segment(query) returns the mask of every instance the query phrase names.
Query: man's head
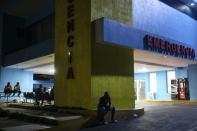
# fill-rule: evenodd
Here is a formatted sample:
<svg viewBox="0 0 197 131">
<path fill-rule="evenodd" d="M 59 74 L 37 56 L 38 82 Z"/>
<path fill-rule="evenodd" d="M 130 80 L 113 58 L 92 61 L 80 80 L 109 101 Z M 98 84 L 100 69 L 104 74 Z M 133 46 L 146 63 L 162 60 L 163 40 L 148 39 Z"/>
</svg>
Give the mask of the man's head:
<svg viewBox="0 0 197 131">
<path fill-rule="evenodd" d="M 105 91 L 104 94 L 105 97 L 109 97 L 109 95 L 108 91 Z"/>
</svg>

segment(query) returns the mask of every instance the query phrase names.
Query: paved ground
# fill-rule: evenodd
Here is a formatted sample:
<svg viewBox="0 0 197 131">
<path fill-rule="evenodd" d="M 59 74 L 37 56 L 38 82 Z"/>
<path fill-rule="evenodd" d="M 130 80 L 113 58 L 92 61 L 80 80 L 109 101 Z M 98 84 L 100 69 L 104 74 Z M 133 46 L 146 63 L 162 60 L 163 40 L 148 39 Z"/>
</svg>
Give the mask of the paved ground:
<svg viewBox="0 0 197 131">
<path fill-rule="evenodd" d="M 172 105 L 168 104 L 163 105 L 157 104 L 146 104 L 145 107 L 145 113 L 142 117 L 136 118 L 130 118 L 126 120 L 119 121 L 118 123 L 105 125 L 106 126 L 99 126 L 92 128 L 84 129 L 80 131 L 197 131 L 197 105 Z"/>
<path fill-rule="evenodd" d="M 0 130 L 5 131 L 29 131 L 43 129 L 50 128 L 52 127 L 40 124 L 36 124 L 22 121 L 14 119 L 9 119 L 5 117 L 2 118 L 1 116 L 0 121 Z"/>
<path fill-rule="evenodd" d="M 197 131 L 197 105 L 182 105 L 160 104 L 145 104 L 144 106 L 145 110 L 145 114 L 142 116 L 138 118 L 131 117 L 127 119 L 117 122 L 119 123 L 104 125 L 106 126 L 98 126 L 93 128 L 83 129 L 80 131 Z M 6 131 L 22 131 L 22 128 L 24 131 L 29 130 L 36 130 L 46 128 L 50 128 L 50 126 L 43 125 L 30 123 L 17 120 L 4 118 L 0 118 L 0 128 Z M 40 111 L 36 111 L 36 115 L 40 115 Z M 142 105 L 138 105 L 138 107 L 142 107 Z M 45 111 L 45 112 L 47 117 L 48 115 Z M 50 117 L 54 116 L 52 115 L 50 114 Z M 60 117 L 59 115 L 56 117 Z"/>
<path fill-rule="evenodd" d="M 44 129 L 48 130 L 51 128 L 53 128 L 53 126 L 48 124 L 48 126 L 45 119 L 45 125 L 44 122 L 36 122 L 34 119 L 35 123 L 29 122 L 24 120 L 24 121 L 20 119 L 17 120 L 17 118 L 15 119 L 9 119 L 6 117 L 0 117 L 0 131 L 2 130 L 5 131 L 32 131 Z M 40 121 L 39 118 L 45 118 L 49 120 L 55 120 L 59 122 L 63 122 L 71 120 L 79 119 L 82 117 L 80 116 L 76 116 L 65 113 L 52 112 L 41 110 L 33 110 L 20 108 L 6 107 L 1 107 L 5 110 L 10 110 L 8 111 L 12 113 L 19 112 L 17 113 L 22 113 L 27 116 L 30 116 L 38 118 L 38 121 Z"/>
</svg>

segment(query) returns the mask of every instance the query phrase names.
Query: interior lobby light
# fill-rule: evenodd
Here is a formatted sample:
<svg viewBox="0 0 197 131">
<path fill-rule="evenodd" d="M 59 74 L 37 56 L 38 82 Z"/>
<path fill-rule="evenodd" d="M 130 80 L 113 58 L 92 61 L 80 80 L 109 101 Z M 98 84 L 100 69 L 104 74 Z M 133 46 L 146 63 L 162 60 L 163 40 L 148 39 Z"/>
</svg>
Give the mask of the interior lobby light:
<svg viewBox="0 0 197 131">
<path fill-rule="evenodd" d="M 143 67 L 141 71 L 142 72 L 148 72 L 148 69 L 144 67 Z"/>
<path fill-rule="evenodd" d="M 55 69 L 50 69 L 50 73 L 53 74 L 55 73 Z"/>
</svg>

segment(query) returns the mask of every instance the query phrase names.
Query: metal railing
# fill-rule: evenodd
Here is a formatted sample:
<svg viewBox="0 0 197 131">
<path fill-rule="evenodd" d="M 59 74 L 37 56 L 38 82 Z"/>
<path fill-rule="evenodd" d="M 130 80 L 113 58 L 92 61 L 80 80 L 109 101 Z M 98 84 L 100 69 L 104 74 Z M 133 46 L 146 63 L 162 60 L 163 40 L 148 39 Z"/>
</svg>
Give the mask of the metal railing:
<svg viewBox="0 0 197 131">
<path fill-rule="evenodd" d="M 41 100 L 42 101 L 42 105 L 46 100 L 46 102 L 51 104 L 55 102 L 54 101 L 53 95 L 52 97 L 50 93 L 40 93 L 36 95 L 35 92 L 21 92 L 19 97 L 18 94 L 19 93 L 15 93 L 15 95 L 12 94 L 14 93 L 7 93 L 5 94 L 4 92 L 0 92 L 0 103 L 7 103 L 11 102 L 10 98 L 15 98 L 13 97 L 17 98 L 14 100 L 20 99 L 18 98 L 23 99 L 20 101 L 27 103 L 27 102 L 34 103 L 36 106 L 39 101 L 39 104 Z M 5 101 L 1 101 L 1 99 L 5 99 Z"/>
<path fill-rule="evenodd" d="M 18 92 L 16 92 L 13 96 L 13 93 L 7 93 L 5 94 L 4 92 L 0 92 L 0 100 L 5 98 L 6 99 L 6 103 L 8 103 L 10 98 L 18 97 L 19 98 L 24 98 L 23 93 L 25 92 L 21 92 L 19 97 L 18 95 Z"/>
</svg>

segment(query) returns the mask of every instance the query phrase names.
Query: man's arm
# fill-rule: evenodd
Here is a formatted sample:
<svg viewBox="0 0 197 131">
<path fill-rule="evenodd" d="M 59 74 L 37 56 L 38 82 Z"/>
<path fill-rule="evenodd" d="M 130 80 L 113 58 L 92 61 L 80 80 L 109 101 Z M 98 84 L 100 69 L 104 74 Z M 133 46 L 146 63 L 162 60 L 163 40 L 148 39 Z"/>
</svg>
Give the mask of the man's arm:
<svg viewBox="0 0 197 131">
<path fill-rule="evenodd" d="M 111 97 L 109 97 L 109 105 L 111 108 Z"/>
</svg>

